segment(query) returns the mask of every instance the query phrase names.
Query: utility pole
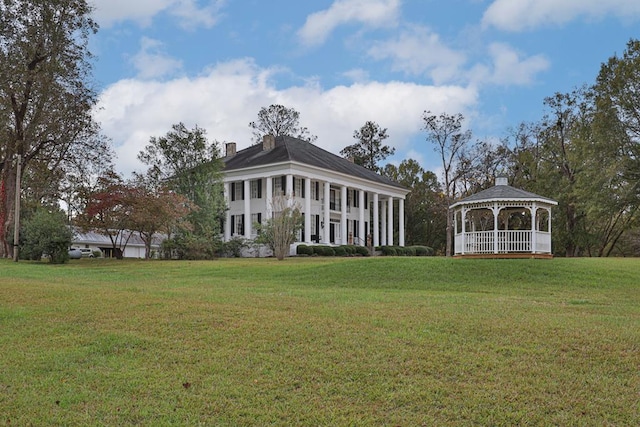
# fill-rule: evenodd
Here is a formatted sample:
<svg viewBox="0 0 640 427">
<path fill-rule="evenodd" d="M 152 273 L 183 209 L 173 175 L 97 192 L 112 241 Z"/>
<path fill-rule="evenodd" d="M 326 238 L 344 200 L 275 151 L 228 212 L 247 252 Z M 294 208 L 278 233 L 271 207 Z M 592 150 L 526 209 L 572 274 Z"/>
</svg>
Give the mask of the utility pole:
<svg viewBox="0 0 640 427">
<path fill-rule="evenodd" d="M 17 157 L 16 177 L 15 202 L 14 225 L 13 257 L 13 262 L 18 262 L 19 258 L 19 234 L 20 218 L 21 186 L 21 169 L 22 157 L 19 153 Z"/>
</svg>

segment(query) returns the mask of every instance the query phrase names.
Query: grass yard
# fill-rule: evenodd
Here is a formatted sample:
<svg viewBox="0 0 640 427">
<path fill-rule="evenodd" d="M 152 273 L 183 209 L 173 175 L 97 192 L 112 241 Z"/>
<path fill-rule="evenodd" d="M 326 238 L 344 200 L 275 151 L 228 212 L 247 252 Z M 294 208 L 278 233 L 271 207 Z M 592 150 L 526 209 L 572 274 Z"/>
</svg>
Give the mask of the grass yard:
<svg viewBox="0 0 640 427">
<path fill-rule="evenodd" d="M 20 426 L 63 425 L 229 425 L 363 425 L 415 426 L 422 425 L 640 425 L 640 259 L 465 260 L 438 258 L 305 258 L 280 261 L 268 259 L 238 259 L 207 262 L 123 261 L 82 259 L 63 266 L 0 260 L 0 425 Z"/>
</svg>

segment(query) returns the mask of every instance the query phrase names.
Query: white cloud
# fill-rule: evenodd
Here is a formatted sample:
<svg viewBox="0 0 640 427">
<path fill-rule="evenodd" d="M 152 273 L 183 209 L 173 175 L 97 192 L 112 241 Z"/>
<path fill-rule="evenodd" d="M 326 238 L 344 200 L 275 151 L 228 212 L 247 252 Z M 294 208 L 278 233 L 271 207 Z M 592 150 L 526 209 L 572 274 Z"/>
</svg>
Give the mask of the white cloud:
<svg viewBox="0 0 640 427">
<path fill-rule="evenodd" d="M 369 81 L 370 78 L 369 71 L 359 68 L 355 68 L 357 69 L 352 69 L 342 73 L 343 76 L 353 81 L 354 82 L 361 83 Z"/>
<path fill-rule="evenodd" d="M 162 77 L 172 74 L 182 69 L 182 61 L 173 58 L 164 53 L 162 50 L 163 45 L 160 41 L 145 37 L 140 41 L 141 49 L 135 56 L 131 58 L 131 62 L 138 72 L 138 78 L 145 79 L 150 79 Z"/>
<path fill-rule="evenodd" d="M 459 75 L 460 69 L 466 61 L 465 55 L 448 47 L 442 42 L 437 34 L 422 26 L 412 26 L 400 32 L 395 39 L 383 42 L 374 43 L 367 53 L 376 60 L 390 59 L 392 63 L 392 70 L 414 75 L 429 74 L 433 81 L 437 84 L 453 80 Z"/>
<path fill-rule="evenodd" d="M 640 2 L 636 0 L 495 0 L 486 10 L 482 19 L 483 26 L 487 27 L 492 26 L 502 30 L 511 31 L 522 31 L 550 24 L 561 25 L 579 17 L 586 17 L 590 19 L 600 19 L 608 15 L 613 15 L 625 19 L 640 19 Z"/>
<path fill-rule="evenodd" d="M 220 8 L 224 5 L 224 0 L 211 0 L 207 6 L 199 7 L 197 0 L 89 0 L 95 7 L 94 17 L 101 26 L 109 27 L 118 22 L 125 21 L 133 21 L 144 27 L 151 25 L 153 17 L 162 12 L 167 12 L 176 17 L 181 26 L 190 29 L 201 26 L 209 28 L 216 24 Z"/>
<path fill-rule="evenodd" d="M 299 37 L 304 45 L 313 46 L 322 44 L 336 27 L 353 22 L 360 23 L 370 27 L 377 28 L 395 26 L 398 20 L 400 0 L 336 0 L 328 9 L 316 12 L 308 16 L 304 25 L 298 32 Z"/>
<path fill-rule="evenodd" d="M 96 120 L 101 123 L 104 133 L 113 140 L 118 157 L 116 164 L 119 171 L 126 175 L 142 168 L 135 156 L 144 148 L 150 137 L 164 135 L 172 124 L 182 121 L 189 126 L 197 124 L 207 130 L 210 140 L 236 141 L 240 150 L 251 144 L 251 133 L 247 123 L 255 119 L 260 108 L 278 102 L 301 112 L 300 122 L 318 137 L 317 145 L 335 153 L 354 142 L 351 134 L 367 120 L 373 120 L 389 130 L 388 143 L 400 151 L 410 149 L 410 139 L 420 133 L 421 117 L 424 110 L 468 113 L 477 103 L 478 94 L 475 89 L 456 86 L 431 86 L 400 82 L 367 82 L 324 89 L 316 83 L 279 89 L 271 82 L 273 74 L 279 70 L 258 68 L 252 60 L 245 59 L 218 64 L 198 77 L 174 79 L 163 83 L 139 80 L 123 80 L 107 88 L 101 95 L 95 114 Z"/>
<path fill-rule="evenodd" d="M 521 54 L 508 45 L 503 43 L 493 43 L 488 46 L 489 56 L 492 61 L 492 66 L 480 65 L 476 65 L 469 73 L 470 81 L 476 84 L 488 83 L 502 86 L 517 85 L 529 85 L 535 82 L 536 75 L 548 69 L 550 65 L 548 60 L 543 55 L 537 55 L 525 58 L 521 58 Z"/>
</svg>

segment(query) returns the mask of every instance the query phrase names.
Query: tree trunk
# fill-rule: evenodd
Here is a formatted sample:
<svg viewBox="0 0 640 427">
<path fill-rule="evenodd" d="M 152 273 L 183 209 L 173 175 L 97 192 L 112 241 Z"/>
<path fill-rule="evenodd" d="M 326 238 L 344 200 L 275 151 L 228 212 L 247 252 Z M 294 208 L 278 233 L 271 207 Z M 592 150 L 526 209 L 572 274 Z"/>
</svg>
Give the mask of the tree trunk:
<svg viewBox="0 0 640 427">
<path fill-rule="evenodd" d="M 8 167 L 6 162 L 0 177 L 0 257 L 9 258 L 13 257 L 12 242 L 8 242 L 13 232 L 14 213 L 15 203 L 15 172 L 13 167 Z"/>
</svg>

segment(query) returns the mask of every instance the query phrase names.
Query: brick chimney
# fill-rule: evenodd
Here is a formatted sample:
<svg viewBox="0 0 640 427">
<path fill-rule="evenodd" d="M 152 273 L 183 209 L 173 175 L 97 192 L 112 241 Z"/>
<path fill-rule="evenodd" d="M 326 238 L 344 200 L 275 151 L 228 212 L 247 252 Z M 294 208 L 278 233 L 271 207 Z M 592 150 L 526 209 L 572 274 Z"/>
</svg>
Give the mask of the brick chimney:
<svg viewBox="0 0 640 427">
<path fill-rule="evenodd" d="M 262 143 L 263 149 L 263 151 L 267 151 L 272 149 L 275 148 L 275 137 L 272 135 L 265 135 L 264 134 Z"/>
<path fill-rule="evenodd" d="M 228 142 L 230 143 L 226 143 L 225 148 L 226 146 L 226 157 L 232 157 L 236 155 L 236 143 L 234 142 Z"/>
</svg>

